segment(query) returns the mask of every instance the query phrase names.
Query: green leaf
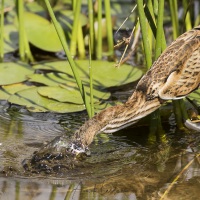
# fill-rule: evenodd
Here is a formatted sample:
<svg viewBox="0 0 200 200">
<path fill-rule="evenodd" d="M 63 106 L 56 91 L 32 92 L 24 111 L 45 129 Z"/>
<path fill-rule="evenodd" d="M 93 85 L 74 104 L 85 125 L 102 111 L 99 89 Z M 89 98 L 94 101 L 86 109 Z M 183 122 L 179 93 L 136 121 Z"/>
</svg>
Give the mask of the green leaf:
<svg viewBox="0 0 200 200">
<path fill-rule="evenodd" d="M 68 103 L 64 103 L 56 101 L 52 102 L 51 101 L 48 105 L 47 103 L 47 108 L 51 111 L 61 113 L 63 113 L 76 112 L 85 110 L 85 106 L 83 105 Z"/>
<path fill-rule="evenodd" d="M 92 61 L 93 73 L 93 84 L 96 86 L 106 88 L 106 87 L 119 86 L 138 80 L 142 75 L 143 74 L 142 70 L 139 69 L 135 67 L 125 64 L 120 67 L 121 68 L 116 68 L 114 62 L 100 61 Z M 34 66 L 33 68 L 36 69 L 48 70 L 52 70 L 65 73 L 73 77 L 73 75 L 72 71 L 68 62 L 64 61 L 59 61 L 57 62 L 52 62 Z M 86 82 L 87 84 L 89 80 L 88 71 L 88 66 L 89 64 L 87 60 L 80 60 L 76 62 L 79 74 L 80 75 L 82 80 Z"/>
<path fill-rule="evenodd" d="M 28 39 L 33 45 L 43 50 L 54 52 L 60 51 L 62 50 L 62 46 L 59 39 L 56 31 L 53 24 L 49 21 L 42 17 L 33 13 L 26 12 L 25 14 L 24 12 L 25 23 L 25 27 Z"/>
<path fill-rule="evenodd" d="M 0 63 L 0 85 L 7 85 L 21 82 L 27 80 L 27 76 L 34 73 L 33 69 L 27 64 L 23 63 L 12 63 L 9 62 L 5 63 Z"/>
<path fill-rule="evenodd" d="M 15 51 L 18 47 L 18 31 L 14 25 L 5 25 L 4 28 L 4 52 L 7 53 Z"/>
<path fill-rule="evenodd" d="M 30 86 L 23 83 L 15 83 L 17 84 L 6 85 L 1 87 L 0 90 L 0 100 L 7 100 L 10 96 L 11 95 L 19 91 L 30 88 L 35 87 L 36 86 Z"/>
<path fill-rule="evenodd" d="M 7 100 L 9 98 L 10 94 L 6 92 L 6 91 L 1 88 L 0 89 L 0 100 Z"/>
<path fill-rule="evenodd" d="M 197 90 L 188 95 L 189 99 L 193 100 L 193 101 L 199 105 L 200 105 L 200 89 Z"/>
<path fill-rule="evenodd" d="M 60 10 L 56 12 L 56 17 L 57 19 L 60 23 L 64 29 L 69 30 L 71 30 L 74 18 L 74 12 L 71 10 Z M 88 24 L 88 19 L 85 15 L 84 16 L 81 12 L 80 17 L 81 26 L 84 26 Z"/>
<path fill-rule="evenodd" d="M 82 104 L 84 103 L 81 96 L 79 91 L 77 87 L 69 87 L 63 86 L 66 88 L 56 87 L 39 87 L 38 89 L 38 93 L 43 96 L 53 99 L 54 99 L 60 102 L 68 102 L 76 104 Z M 107 99 L 110 97 L 110 93 L 96 90 L 93 90 L 94 100 L 94 102 L 98 102 L 101 99 Z M 89 99 L 89 89 L 87 86 L 85 89 L 88 97 Z"/>
<path fill-rule="evenodd" d="M 34 82 L 41 83 L 48 86 L 57 86 L 61 84 L 69 84 L 69 86 L 75 87 L 77 85 L 74 79 L 70 78 L 68 75 L 61 73 L 47 73 L 45 74 L 35 74 L 28 76 L 30 82 Z"/>
<path fill-rule="evenodd" d="M 80 105 L 69 103 L 64 103 L 60 102 L 47 98 L 43 97 L 40 95 L 39 95 L 37 91 L 39 89 L 36 87 L 33 88 L 20 91 L 15 94 L 11 95 L 9 99 L 7 100 L 11 103 L 16 104 L 23 106 L 25 106 L 29 111 L 34 112 L 45 112 L 49 111 L 63 113 L 70 112 L 74 112 L 81 111 L 85 109 L 85 107 L 84 105 Z"/>
</svg>

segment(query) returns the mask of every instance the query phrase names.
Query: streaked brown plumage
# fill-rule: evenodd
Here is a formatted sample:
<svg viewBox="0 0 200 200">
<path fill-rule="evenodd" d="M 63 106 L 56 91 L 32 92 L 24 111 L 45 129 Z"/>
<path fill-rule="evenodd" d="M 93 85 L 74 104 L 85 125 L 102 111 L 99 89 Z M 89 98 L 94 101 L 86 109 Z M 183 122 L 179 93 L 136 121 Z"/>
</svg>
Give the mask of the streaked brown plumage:
<svg viewBox="0 0 200 200">
<path fill-rule="evenodd" d="M 184 97 L 199 87 L 200 79 L 200 26 L 197 27 L 183 34 L 174 41 L 162 54 L 154 63 L 150 70 L 139 81 L 133 94 L 124 105 L 120 105 L 108 108 L 102 111 L 89 120 L 75 133 L 74 138 L 75 141 L 80 141 L 83 146 L 86 147 L 92 142 L 95 135 L 100 132 L 111 133 L 136 123 L 138 120 L 151 113 L 161 106 L 164 101 L 174 99 L 179 99 Z"/>
<path fill-rule="evenodd" d="M 199 87 L 200 79 L 200 25 L 192 30 L 185 33 L 175 40 L 162 54 L 154 63 L 152 67 L 141 79 L 138 83 L 134 92 L 132 95 L 124 105 L 120 105 L 108 108 L 102 111 L 86 122 L 76 132 L 72 138 L 69 138 L 65 135 L 57 137 L 38 151 L 34 153 L 32 157 L 23 161 L 23 165 L 26 170 L 34 171 L 38 171 L 38 172 L 46 170 L 48 172 L 57 168 L 57 164 L 56 160 L 66 154 L 63 166 L 73 164 L 74 160 L 74 156 L 69 155 L 80 155 L 89 153 L 87 148 L 91 143 L 95 135 L 100 132 L 111 133 L 136 123 L 138 120 L 151 113 L 161 106 L 164 101 L 171 99 L 177 99 L 182 98 L 190 93 Z M 184 123 L 190 128 L 194 128 L 194 125 L 188 120 Z M 50 158 L 53 162 L 48 162 Z M 197 127 L 199 131 L 200 127 Z"/>
</svg>

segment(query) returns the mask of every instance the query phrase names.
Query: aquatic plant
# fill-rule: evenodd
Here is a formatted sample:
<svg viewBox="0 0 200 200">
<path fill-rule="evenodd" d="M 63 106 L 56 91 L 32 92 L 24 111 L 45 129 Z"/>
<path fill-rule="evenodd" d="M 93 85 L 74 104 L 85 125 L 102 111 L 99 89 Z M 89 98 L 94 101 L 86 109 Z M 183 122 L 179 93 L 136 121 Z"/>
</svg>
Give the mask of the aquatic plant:
<svg viewBox="0 0 200 200">
<path fill-rule="evenodd" d="M 73 1 L 73 4 L 63 1 L 57 1 L 51 2 L 51 6 L 47 0 L 45 1 L 30 2 L 16 1 L 17 12 L 9 11 L 6 20 L 10 23 L 3 25 L 3 17 L 1 17 L 1 25 L 8 34 L 5 35 L 11 36 L 11 32 L 17 38 L 19 32 L 19 53 L 21 60 L 28 61 L 33 61 L 33 57 L 31 53 L 32 45 L 45 51 L 52 52 L 56 52 L 60 51 L 64 48 L 73 73 L 70 72 L 66 77 L 62 70 L 59 74 L 54 71 L 58 63 L 46 63 L 52 67 L 49 71 L 41 70 L 44 75 L 38 74 L 27 74 L 25 80 L 32 83 L 33 86 L 36 86 L 33 81 L 42 83 L 47 86 L 57 87 L 59 92 L 63 91 L 63 76 L 67 85 L 71 84 L 75 94 L 80 90 L 81 105 L 85 104 L 89 116 L 93 115 L 91 110 L 90 103 L 93 100 L 88 96 L 89 92 L 88 88 L 93 86 L 95 95 L 96 91 L 102 91 L 102 79 L 106 85 L 106 81 L 99 71 L 98 85 L 95 74 L 96 65 L 113 66 L 113 71 L 107 72 L 102 71 L 102 73 L 109 73 L 109 76 L 115 76 L 114 62 L 109 64 L 105 62 L 88 61 L 80 64 L 71 58 L 76 57 L 83 58 L 87 57 L 87 50 L 90 43 L 91 50 L 90 57 L 100 59 L 105 55 L 113 58 L 113 28 L 115 28 L 112 23 L 111 14 L 118 12 L 112 1 L 96 1 L 93 5 L 91 0 L 86 4 L 80 1 Z M 142 40 L 138 39 L 137 43 L 143 47 L 144 51 L 146 66 L 145 70 L 150 68 L 154 60 L 156 60 L 160 54 L 166 47 L 166 43 L 163 26 L 163 18 L 164 24 L 169 22 L 168 17 L 172 18 L 173 31 L 176 36 L 184 30 L 178 24 L 184 24 L 187 30 L 196 23 L 198 23 L 199 15 L 194 15 L 190 5 L 183 1 L 184 15 L 179 20 L 177 16 L 179 6 L 177 2 L 171 1 L 164 4 L 163 1 L 154 1 L 148 0 L 145 5 L 143 1 L 137 1 L 137 5 L 131 12 L 132 14 L 125 23 L 134 22 L 137 28 L 133 28 L 130 38 L 126 38 L 130 40 L 132 35 L 135 35 L 134 30 L 139 30 L 138 14 L 142 32 Z M 1 45 L 1 60 L 4 53 L 15 51 L 18 47 L 17 42 L 11 37 L 4 37 L 4 44 Z M 137 74 L 127 71 L 134 78 L 125 80 L 127 75 L 122 76 L 118 78 L 119 84 L 115 81 L 115 85 L 124 84 L 136 80 L 141 77 L 142 71 L 136 68 L 133 71 Z M 178 127 L 182 127 L 181 119 L 183 113 L 185 116 L 185 109 L 177 109 L 183 106 L 183 103 L 174 102 L 174 105 Z M 57 99 L 51 95 L 43 94 L 44 88 L 40 90 L 38 85 L 37 95 L 48 100 Z M 104 30 L 106 30 L 106 39 L 108 42 L 108 50 L 103 51 L 102 46 Z M 82 6 L 86 6 L 88 13 L 88 17 L 81 12 Z M 82 68 L 85 74 L 83 78 L 78 69 L 80 65 L 87 66 Z M 107 28 L 102 27 L 102 21 L 105 15 Z M 20 31 L 11 25 L 10 21 L 14 22 Z M 52 85 L 52 79 L 58 81 L 58 85 Z M 50 18 L 52 18 L 57 29 L 56 33 L 54 25 L 50 22 Z M 3 83 L 1 88 L 4 95 L 5 93 L 4 89 L 6 83 Z M 165 9 L 166 5 L 172 9 L 170 13 Z M 94 108 L 98 106 L 95 103 L 98 100 L 94 98 Z M 98 29 L 94 28 L 94 24 L 98 22 Z M 89 77 L 94 79 L 93 83 L 89 82 Z M 75 77 L 78 87 L 76 85 L 72 77 Z M 124 67 L 117 69 L 122 72 Z M 128 50 L 129 42 L 125 44 Z M 3 43 L 3 37 L 1 37 L 1 43 Z M 3 46 L 7 50 L 3 52 Z M 83 87 L 86 87 L 86 95 Z M 159 117 L 158 115 L 155 120 L 158 121 Z M 63 65 L 69 66 L 67 62 Z M 20 70 L 17 63 L 16 68 Z M 18 103 L 13 100 L 9 102 Z M 61 2 L 62 7 L 58 7 Z M 3 15 L 3 5 L 1 14 Z M 27 66 L 30 70 L 31 66 L 27 65 Z M 37 69 L 37 65 L 32 67 Z M 86 76 L 88 81 L 84 81 Z M 105 94 L 110 94 L 107 90 Z M 85 109 L 83 105 L 80 109 Z M 38 3 L 44 7 L 38 6 Z M 65 11 L 61 8 L 67 8 Z M 7 94 L 6 100 L 10 94 Z M 51 42 L 48 41 L 51 37 Z M 56 88 L 51 88 L 52 91 Z M 35 107 L 32 104 L 31 108 Z M 80 110 L 79 105 L 77 110 Z M 47 7 L 45 3 L 49 4 Z M 47 37 L 40 37 L 44 35 Z M 31 50 L 29 45 L 31 43 Z M 21 91 L 19 89 L 16 93 Z M 6 65 L 2 64 L 2 67 Z"/>
</svg>

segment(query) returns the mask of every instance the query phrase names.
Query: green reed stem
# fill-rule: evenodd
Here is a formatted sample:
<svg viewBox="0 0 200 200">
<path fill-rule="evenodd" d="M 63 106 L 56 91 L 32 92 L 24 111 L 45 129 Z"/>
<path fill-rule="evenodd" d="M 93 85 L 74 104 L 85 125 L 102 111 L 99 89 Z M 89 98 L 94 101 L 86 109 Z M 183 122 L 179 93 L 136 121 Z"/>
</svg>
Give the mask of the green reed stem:
<svg viewBox="0 0 200 200">
<path fill-rule="evenodd" d="M 74 46 L 70 46 L 71 52 L 74 57 L 76 54 L 76 46 L 78 46 L 78 51 L 79 57 L 80 59 L 84 59 L 86 54 L 85 51 L 84 39 L 83 34 L 81 23 L 80 16 L 80 14 L 77 19 L 78 19 L 78 28 L 77 29 L 77 24 L 76 24 L 77 22 L 73 23 L 72 32 L 71 41 L 71 45 L 73 45 Z M 75 17 L 77 9 L 76 6 L 78 5 L 76 4 L 77 0 L 73 0 L 75 1 L 72 1 L 72 4 L 74 13 L 74 17 Z M 80 12 L 81 8 L 81 1 L 79 1 L 80 5 L 77 6 L 79 6 L 78 9 Z M 76 29 L 78 30 L 76 33 Z M 75 31 L 74 29 L 75 27 Z M 72 37 L 73 35 L 73 39 Z M 73 41 L 75 42 L 72 42 Z"/>
<path fill-rule="evenodd" d="M 74 183 L 71 183 L 69 186 L 68 191 L 67 189 L 66 194 L 64 200 L 70 200 L 73 192 L 78 188 L 76 188 Z M 82 188 L 82 187 L 81 186 L 81 188 Z"/>
<path fill-rule="evenodd" d="M 111 11 L 110 0 L 104 0 L 105 9 L 106 25 L 107 30 L 108 46 L 108 55 L 112 56 L 114 52 L 114 49 L 113 34 L 112 22 L 111 17 Z"/>
<path fill-rule="evenodd" d="M 20 58 L 22 61 L 26 61 L 31 60 L 29 61 L 34 61 L 34 59 L 31 52 L 28 40 L 26 35 L 24 23 L 24 1 L 22 0 L 17 0 L 16 3 L 18 19 L 19 29 L 19 50 Z"/>
<path fill-rule="evenodd" d="M 160 55 L 162 51 L 162 41 L 163 27 L 163 23 L 164 7 L 164 0 L 160 0 L 159 2 L 158 9 L 157 26 L 156 39 L 155 54 L 155 59 L 157 59 Z"/>
<path fill-rule="evenodd" d="M 158 14 L 158 8 L 159 6 L 158 7 L 158 3 L 159 5 L 158 0 L 154 0 L 153 3 L 153 8 L 155 17 L 157 18 Z"/>
<path fill-rule="evenodd" d="M 146 21 L 146 17 L 144 12 L 143 1 L 144 0 L 137 0 L 137 4 L 139 16 L 140 26 L 141 26 L 142 38 L 144 48 L 145 56 L 147 66 L 148 70 L 151 66 L 152 64 L 152 57 L 150 49 L 149 41 L 147 33 L 149 32 L 147 32 Z"/>
<path fill-rule="evenodd" d="M 172 102 L 173 106 L 173 110 L 175 117 L 176 123 L 178 128 L 181 129 L 183 128 L 182 118 L 181 113 L 181 109 L 179 101 L 181 100 L 173 100 Z"/>
<path fill-rule="evenodd" d="M 183 0 L 183 5 L 185 16 L 185 21 L 186 29 L 187 31 L 192 29 L 191 19 L 189 10 L 188 7 L 189 9 L 188 1 L 187 0 Z"/>
<path fill-rule="evenodd" d="M 85 104 L 88 115 L 89 115 L 90 111 L 90 108 L 86 102 L 86 96 L 85 94 L 83 85 L 78 73 L 76 65 L 71 55 L 67 44 L 65 40 L 65 38 L 62 31 L 61 32 L 61 28 L 56 19 L 54 13 L 48 0 L 44 0 L 47 7 L 47 9 L 51 18 L 57 33 L 61 43 L 65 52 L 69 62 L 74 76 L 77 84 L 79 88 L 80 92 L 80 93 Z"/>
<path fill-rule="evenodd" d="M 153 32 L 150 26 L 150 25 L 149 23 L 148 30 L 149 42 L 151 53 L 153 49 L 153 44 L 154 40 L 153 36 Z M 150 14 L 152 17 L 153 22 L 155 23 L 155 18 L 153 12 L 153 7 L 152 0 L 148 0 L 147 2 L 147 6 L 146 6 L 149 10 Z"/>
<path fill-rule="evenodd" d="M 18 10 L 17 9 L 18 13 L 17 11 L 18 15 L 19 29 L 19 51 L 20 57 L 22 61 L 25 61 L 25 52 L 24 37 L 25 32 L 24 29 L 24 15 L 23 17 L 24 9 L 23 0 L 17 0 L 17 4 Z"/>
<path fill-rule="evenodd" d="M 199 14 L 196 19 L 194 23 L 194 27 L 199 25 L 200 23 L 200 14 Z"/>
<path fill-rule="evenodd" d="M 164 0 L 160 0 L 158 6 L 157 24 L 156 37 L 155 54 L 155 59 L 157 59 L 160 55 L 162 51 L 162 42 L 163 36 L 162 38 L 163 32 L 163 24 L 164 6 Z M 159 108 L 158 110 L 154 112 L 151 116 L 150 133 L 154 133 L 159 132 L 163 129 L 162 128 L 160 114 Z"/>
<path fill-rule="evenodd" d="M 154 36 L 154 38 L 156 38 L 157 26 L 155 23 L 155 18 L 154 13 L 151 12 L 147 6 L 146 5 L 144 9 L 146 17 L 148 20 L 148 22 L 150 26 Z M 165 50 L 167 46 L 164 32 L 164 29 L 162 29 L 162 51 L 163 51 Z"/>
<path fill-rule="evenodd" d="M 179 35 L 179 29 L 178 16 L 177 1 L 171 0 L 169 0 L 170 6 L 171 17 L 172 21 L 173 33 L 173 37 L 174 39 L 178 37 Z"/>
<path fill-rule="evenodd" d="M 102 59 L 102 0 L 98 0 L 98 26 L 97 41 L 97 59 Z"/>
<path fill-rule="evenodd" d="M 77 43 L 78 33 L 79 22 L 80 18 L 81 4 L 81 0 L 77 0 L 74 7 L 75 7 L 74 12 L 74 19 L 73 23 L 72 34 L 70 44 L 70 51 L 72 56 L 75 56 L 76 54 Z"/>
<path fill-rule="evenodd" d="M 93 6 L 93 2 L 92 0 L 88 0 L 88 7 L 89 23 L 89 38 L 91 46 L 90 45 L 91 49 L 91 55 L 93 59 L 95 55 L 95 38 L 94 23 L 94 13 Z"/>
<path fill-rule="evenodd" d="M 2 0 L 1 3 L 1 14 L 0 29 L 0 62 L 3 62 L 4 56 L 4 0 Z"/>
<path fill-rule="evenodd" d="M 79 20 L 78 27 L 78 34 L 77 35 L 78 39 L 77 37 L 78 41 L 78 49 L 79 57 L 80 59 L 84 59 L 86 54 L 85 51 L 84 38 L 82 29 L 81 24 L 81 23 Z"/>
<path fill-rule="evenodd" d="M 91 55 L 90 40 L 89 42 L 89 71 L 90 85 L 90 106 L 91 110 L 90 114 L 90 118 L 94 116 L 94 108 L 93 93 L 93 73 L 91 61 Z"/>
<path fill-rule="evenodd" d="M 175 40 L 179 35 L 178 17 L 177 15 L 178 11 L 177 5 L 177 1 L 169 0 L 170 4 L 171 15 L 172 19 L 173 33 L 173 39 Z M 183 102 L 182 98 L 181 100 L 176 100 L 172 101 L 173 105 L 174 112 L 177 125 L 178 128 L 182 129 L 184 127 L 183 123 L 182 119 L 183 121 L 182 112 L 186 113 L 184 112 L 185 108 L 183 108 L 183 104 L 182 100 Z"/>
<path fill-rule="evenodd" d="M 25 28 L 24 31 L 24 46 L 25 50 L 26 58 L 32 62 L 34 61 L 34 58 L 30 49 L 29 40 L 28 42 L 27 34 L 25 32 Z"/>
<path fill-rule="evenodd" d="M 154 0 L 154 8 L 155 16 L 151 16 L 154 18 L 157 18 L 157 22 L 156 27 L 157 25 L 156 32 L 156 37 L 155 35 L 156 41 L 156 45 L 158 45 L 160 46 L 159 42 L 160 44 L 160 41 L 162 45 L 161 46 L 156 48 L 157 50 L 158 51 L 160 51 L 160 54 L 159 52 L 155 53 L 155 59 L 157 59 L 161 53 L 163 51 L 165 50 L 167 46 L 166 42 L 165 35 L 163 27 L 163 23 L 164 9 L 164 0 L 162 3 L 160 0 L 158 4 L 158 0 Z M 159 50 L 157 48 L 158 48 L 161 50 Z M 158 42 L 157 40 L 158 38 Z"/>
</svg>

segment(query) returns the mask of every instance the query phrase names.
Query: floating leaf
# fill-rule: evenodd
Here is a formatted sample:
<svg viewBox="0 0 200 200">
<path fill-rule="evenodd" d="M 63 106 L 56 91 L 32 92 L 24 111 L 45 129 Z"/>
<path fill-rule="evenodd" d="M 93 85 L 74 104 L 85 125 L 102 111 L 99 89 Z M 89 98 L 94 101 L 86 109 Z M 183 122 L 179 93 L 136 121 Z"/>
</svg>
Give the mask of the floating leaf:
<svg viewBox="0 0 200 200">
<path fill-rule="evenodd" d="M 18 32 L 17 28 L 13 25 L 8 24 L 10 25 L 5 25 L 4 28 L 4 53 L 7 53 L 15 51 L 18 47 Z"/>
<path fill-rule="evenodd" d="M 120 67 L 121 68 L 116 68 L 114 62 L 100 61 L 92 61 L 93 73 L 93 84 L 97 86 L 104 87 L 120 86 L 137 80 L 143 75 L 142 70 L 139 69 L 135 67 L 125 64 Z M 73 75 L 72 71 L 68 62 L 64 61 L 59 61 L 57 62 L 52 62 L 38 65 L 34 66 L 34 69 L 51 70 L 66 73 L 71 76 L 73 77 Z M 88 66 L 89 64 L 87 60 L 78 60 L 80 61 L 76 61 L 79 74 L 84 81 L 87 82 L 89 81 L 88 70 Z"/>
<path fill-rule="evenodd" d="M 51 111 L 61 113 L 63 113 L 76 112 L 85 110 L 85 106 L 83 105 L 68 103 L 64 103 L 56 101 L 52 102 L 54 101 L 50 102 L 51 103 L 47 104 L 47 108 Z"/>
<path fill-rule="evenodd" d="M 40 95 L 39 95 L 37 91 L 39 89 L 36 87 L 33 88 L 20 91 L 15 94 L 11 95 L 9 99 L 7 100 L 11 103 L 16 104 L 23 106 L 25 106 L 29 111 L 34 112 L 45 112 L 50 111 L 62 113 L 71 112 L 81 111 L 85 109 L 85 105 L 81 105 L 66 103 L 59 102 L 54 100 L 43 97 Z"/>
<path fill-rule="evenodd" d="M 44 11 L 43 7 L 39 5 L 36 1 L 29 1 L 27 2 L 26 2 L 24 6 L 26 11 L 34 13 L 38 12 L 36 13 L 42 13 L 43 15 Z"/>
<path fill-rule="evenodd" d="M 33 13 L 26 12 L 25 14 L 24 12 L 25 23 L 25 27 L 28 39 L 33 45 L 39 48 L 47 51 L 54 52 L 60 51 L 62 50 L 62 46 L 54 26 L 51 22 L 40 16 Z"/>
<path fill-rule="evenodd" d="M 70 31 L 71 33 L 72 27 L 72 26 L 74 18 L 74 12 L 71 10 L 59 10 L 55 13 L 56 15 L 56 19 L 58 20 L 62 27 L 65 32 L 66 35 L 69 35 Z M 85 26 L 88 22 L 88 18 L 84 15 L 81 12 L 80 14 L 80 19 L 79 21 L 81 22 L 81 26 Z"/>
<path fill-rule="evenodd" d="M 57 86 L 61 84 L 69 83 L 71 86 L 75 87 L 77 85 L 74 79 L 70 78 L 68 75 L 61 73 L 48 73 L 44 74 L 34 74 L 27 77 L 29 77 L 29 81 L 34 82 L 41 83 L 48 86 Z"/>
<path fill-rule="evenodd" d="M 19 91 L 30 88 L 35 87 L 36 86 L 30 86 L 23 83 L 15 83 L 17 84 L 6 85 L 1 87 L 0 90 L 0 100 L 7 100 L 10 96 L 11 95 Z"/>
<path fill-rule="evenodd" d="M 1 88 L 0 89 L 0 100 L 7 100 L 9 98 L 10 94 L 6 92 L 6 91 Z"/>
<path fill-rule="evenodd" d="M 34 73 L 33 69 L 27 64 L 23 63 L 12 63 L 8 62 L 6 63 L 0 63 L 0 85 L 7 85 L 15 83 L 18 83 L 27 80 L 27 76 Z"/>
<path fill-rule="evenodd" d="M 19 91 L 32 88 L 32 87 L 36 87 L 32 85 L 27 85 L 23 83 L 17 83 L 15 84 L 14 84 L 2 86 L 3 89 L 10 94 L 13 94 Z"/>
<path fill-rule="evenodd" d="M 70 102 L 76 104 L 83 104 L 83 101 L 79 91 L 77 87 L 75 88 L 65 87 L 65 89 L 60 87 L 39 87 L 38 89 L 38 93 L 43 96 L 62 102 Z M 110 97 L 110 93 L 96 90 L 93 90 L 94 100 L 94 102 L 98 102 L 101 99 L 107 99 Z M 89 97 L 89 87 L 85 88 L 87 96 Z"/>
</svg>

